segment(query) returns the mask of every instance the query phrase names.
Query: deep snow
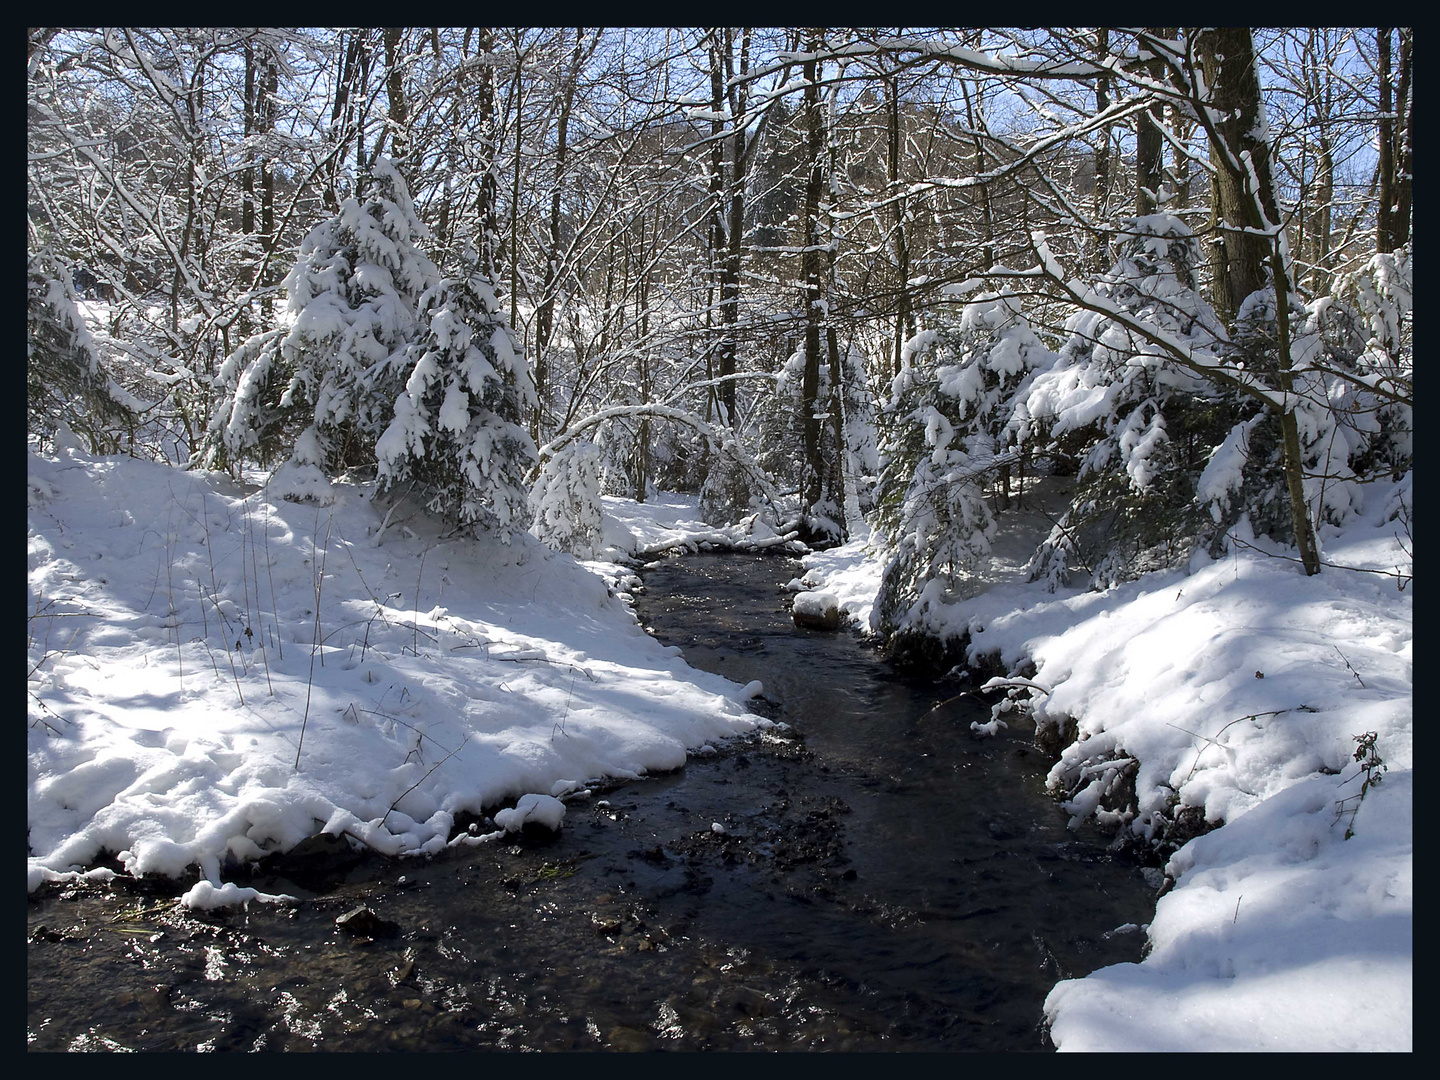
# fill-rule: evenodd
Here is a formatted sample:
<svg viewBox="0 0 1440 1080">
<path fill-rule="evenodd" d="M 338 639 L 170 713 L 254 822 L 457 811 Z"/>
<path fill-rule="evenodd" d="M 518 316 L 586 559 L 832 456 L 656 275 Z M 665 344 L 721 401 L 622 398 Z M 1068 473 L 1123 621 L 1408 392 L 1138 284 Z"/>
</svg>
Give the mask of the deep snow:
<svg viewBox="0 0 1440 1080">
<path fill-rule="evenodd" d="M 683 766 L 687 749 L 768 723 L 743 706 L 746 690 L 689 666 L 646 634 L 600 578 L 526 536 L 509 545 L 441 536 L 437 523 L 401 503 L 376 543 L 386 513 L 365 485 L 310 485 L 327 504 L 287 502 L 277 490 L 124 457 L 94 457 L 63 441 L 55 456 L 30 455 L 28 463 L 29 646 L 28 808 L 29 888 L 82 871 L 109 852 L 130 872 L 200 878 L 210 884 L 191 898 L 204 905 L 240 898 L 224 889 L 225 870 L 318 832 L 341 833 L 388 855 L 429 853 L 446 846 L 458 811 L 479 812 L 528 794 L 577 796 L 589 778 L 636 776 Z"/>
</svg>

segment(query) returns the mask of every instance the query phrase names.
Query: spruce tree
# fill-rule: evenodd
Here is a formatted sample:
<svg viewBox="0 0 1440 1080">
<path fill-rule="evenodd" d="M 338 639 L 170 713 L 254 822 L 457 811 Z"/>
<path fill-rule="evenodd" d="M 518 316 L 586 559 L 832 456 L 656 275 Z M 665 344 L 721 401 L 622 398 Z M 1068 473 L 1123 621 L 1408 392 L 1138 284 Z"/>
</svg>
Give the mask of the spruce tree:
<svg viewBox="0 0 1440 1080">
<path fill-rule="evenodd" d="M 429 508 L 509 542 L 513 534 L 525 531 L 531 517 L 524 479 L 537 462 L 536 447 L 521 423 L 522 408 L 534 407 L 535 395 L 528 368 L 491 283 L 481 269 L 479 255 L 471 249 L 463 255 L 461 277 L 445 280 L 420 296 L 420 333 L 405 353 L 403 389 L 393 398 L 393 417 L 374 447 L 382 490 L 411 479 L 423 486 Z"/>
<path fill-rule="evenodd" d="M 440 282 L 436 267 L 419 245 L 429 233 L 416 215 L 406 184 L 391 162 L 381 157 L 373 166 L 367 195 L 344 200 L 337 213 L 317 226 L 302 241 L 297 262 L 285 280 L 291 326 L 252 337 L 229 357 L 217 376 L 220 389 L 200 461 L 210 467 L 225 467 L 247 453 L 266 463 L 288 455 L 294 464 L 335 476 L 349 467 L 373 464 L 375 443 L 392 419 L 395 400 L 404 387 L 408 347 L 420 330 L 417 300 Z"/>
</svg>

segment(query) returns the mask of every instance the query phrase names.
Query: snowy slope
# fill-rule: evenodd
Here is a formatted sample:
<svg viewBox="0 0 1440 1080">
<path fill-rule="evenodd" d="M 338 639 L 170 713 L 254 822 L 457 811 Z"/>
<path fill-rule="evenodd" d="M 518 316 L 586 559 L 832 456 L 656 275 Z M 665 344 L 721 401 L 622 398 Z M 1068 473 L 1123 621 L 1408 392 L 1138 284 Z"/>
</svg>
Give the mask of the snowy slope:
<svg viewBox="0 0 1440 1080">
<path fill-rule="evenodd" d="M 526 793 L 551 793 L 559 783 L 677 768 L 691 746 L 767 723 L 745 712 L 733 683 L 689 668 L 647 635 L 599 578 L 526 536 L 511 546 L 441 537 L 434 522 L 399 507 L 376 547 L 382 512 L 366 487 L 335 485 L 325 506 L 285 501 L 274 491 L 128 458 L 98 458 L 70 447 L 28 460 L 29 630 L 28 820 L 30 888 L 116 852 L 131 873 L 201 874 L 219 886 L 228 860 L 246 861 L 325 829 L 393 854 L 436 851 L 446 843 L 455 812 L 492 807 Z"/>
<path fill-rule="evenodd" d="M 1411 546 L 1405 522 L 1391 515 L 1411 498 L 1409 477 L 1398 486 L 1375 485 L 1366 495 L 1366 512 L 1343 531 L 1322 530 L 1327 570 L 1307 580 L 1288 553 L 1249 536 L 1221 561 L 1198 556 L 1186 571 L 1156 573 L 1102 592 L 1050 592 L 1015 575 L 974 596 L 924 606 L 930 633 L 970 637 L 970 656 L 998 655 L 1009 671 L 1028 659 L 1044 692 L 1031 699 L 1037 724 L 1074 724 L 1079 736 L 1050 773 L 1050 785 L 1076 820 L 1091 815 L 1145 838 L 1183 806 L 1224 827 L 1183 845 L 1166 867 L 1176 886 L 1158 903 L 1145 960 L 1058 984 L 1046 1003 L 1051 1035 L 1061 1050 L 1405 1050 L 1413 1044 L 1413 592 Z M 838 592 L 852 616 L 863 620 L 882 569 L 861 541 L 806 558 L 806 584 Z M 1360 801 L 1366 773 L 1355 759 L 1357 737 L 1367 732 L 1386 768 Z M 1137 813 L 1130 819 L 1111 799 L 1133 780 Z"/>
</svg>

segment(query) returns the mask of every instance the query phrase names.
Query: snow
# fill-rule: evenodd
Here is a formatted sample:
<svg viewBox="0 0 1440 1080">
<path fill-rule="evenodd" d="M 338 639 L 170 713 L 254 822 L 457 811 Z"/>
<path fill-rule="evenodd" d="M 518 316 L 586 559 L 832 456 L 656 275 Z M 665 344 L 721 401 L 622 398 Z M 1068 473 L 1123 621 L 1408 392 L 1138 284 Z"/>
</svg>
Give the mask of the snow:
<svg viewBox="0 0 1440 1080">
<path fill-rule="evenodd" d="M 928 633 L 969 639 L 968 658 L 994 657 L 1008 670 L 1033 663 L 1032 686 L 1028 707 L 1040 728 L 1073 724 L 1079 735 L 1052 770 L 1048 782 L 1076 823 L 1090 815 L 1144 842 L 1182 806 L 1220 827 L 1179 847 L 1165 867 L 1175 886 L 1158 901 L 1145 959 L 1058 983 L 1045 1004 L 1051 1036 L 1060 1050 L 1411 1050 L 1413 1043 L 1413 566 L 1396 508 L 1410 503 L 1408 476 L 1397 485 L 1373 484 L 1356 519 L 1321 531 L 1328 568 L 1307 579 L 1288 553 L 1237 529 L 1232 552 L 1214 561 L 1199 553 L 1186 569 L 1156 572 L 1097 593 L 1024 582 L 1022 552 L 1039 526 L 1005 514 L 991 562 L 949 594 L 923 597 L 918 607 Z M 865 629 L 882 569 L 865 538 L 805 558 L 804 587 L 834 591 L 853 620 Z M 1387 769 L 1362 798 L 1356 736 L 1368 731 Z M 1135 814 L 1105 807 L 1105 791 L 1127 772 L 1135 783 Z M 1226 465 L 1217 465 L 1209 498 L 1224 495 Z M 973 736 L 992 734 L 998 718 L 973 726 Z"/>
<path fill-rule="evenodd" d="M 589 780 L 674 769 L 726 736 L 768 725 L 742 704 L 764 690 L 695 671 L 648 636 L 607 586 L 625 575 L 612 562 L 579 563 L 524 536 L 512 545 L 447 537 L 435 522 L 403 505 L 377 545 L 382 513 L 368 484 L 330 483 L 326 503 L 287 501 L 271 488 L 70 447 L 28 459 L 28 887 L 111 875 L 93 863 L 113 852 L 127 872 L 192 877 L 191 906 L 280 900 L 224 882 L 225 871 L 323 830 L 401 857 L 499 837 L 449 836 L 457 812 L 494 809 L 502 831 L 536 815 L 555 827 Z M 951 591 L 928 592 L 918 613 L 932 634 L 968 637 L 969 655 L 1035 669 L 1003 685 L 1027 701 L 1037 727 L 1077 730 L 1048 779 L 1072 817 L 1104 820 L 1143 843 L 1183 806 L 1220 827 L 1179 847 L 1165 866 L 1172 883 L 1147 926 L 1147 958 L 1058 983 L 1045 1004 L 1051 1035 L 1060 1050 L 1409 1050 L 1413 1044 L 1413 576 L 1401 524 L 1389 516 L 1412 501 L 1409 481 L 1372 485 L 1348 525 L 1321 530 L 1327 569 L 1307 579 L 1286 553 L 1240 529 L 1229 553 L 1089 593 L 1023 581 L 1025 538 L 1001 528 L 988 561 Z M 694 497 L 662 495 L 643 504 L 605 496 L 605 536 L 630 552 L 694 547 L 720 532 L 701 520 Z M 805 556 L 804 590 L 830 593 L 850 620 L 867 627 L 882 565 L 864 533 L 842 547 Z M 1386 770 L 1368 788 L 1355 737 L 1369 731 Z M 1134 781 L 1134 810 L 1107 805 L 1105 793 L 1124 774 Z"/>
<path fill-rule="evenodd" d="M 521 831 L 524 825 L 532 822 L 555 832 L 561 829 L 566 810 L 560 799 L 550 795 L 532 793 L 521 796 L 515 807 L 499 811 L 495 815 L 495 823 L 507 833 Z"/>
<path fill-rule="evenodd" d="M 524 535 L 510 545 L 450 536 L 440 523 L 402 501 L 379 538 L 385 512 L 370 484 L 289 482 L 283 499 L 273 486 L 128 458 L 93 456 L 74 447 L 28 458 L 29 697 L 27 812 L 30 890 L 49 880 L 75 880 L 109 852 L 132 874 L 159 874 L 208 882 L 187 903 L 265 899 L 227 888 L 226 871 L 325 831 L 396 857 L 441 851 L 460 812 L 489 812 L 522 796 L 552 815 L 557 782 L 643 775 L 681 767 L 688 751 L 771 723 L 746 711 L 748 689 L 691 668 L 649 636 L 600 577 Z M 665 530 L 637 513 L 630 520 L 647 535 Z"/>
<path fill-rule="evenodd" d="M 296 899 L 286 894 L 268 894 L 249 887 L 241 887 L 229 882 L 218 887 L 203 879 L 181 896 L 181 904 L 189 909 L 208 910 L 239 904 L 246 907 L 252 901 L 275 903 Z"/>
</svg>

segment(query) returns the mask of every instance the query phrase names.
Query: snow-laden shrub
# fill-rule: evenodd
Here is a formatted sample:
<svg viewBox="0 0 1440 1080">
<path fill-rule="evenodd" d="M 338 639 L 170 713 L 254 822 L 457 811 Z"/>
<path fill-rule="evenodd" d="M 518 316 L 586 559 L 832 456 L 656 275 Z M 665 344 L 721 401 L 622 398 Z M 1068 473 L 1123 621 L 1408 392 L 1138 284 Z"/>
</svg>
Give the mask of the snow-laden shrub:
<svg viewBox="0 0 1440 1080">
<path fill-rule="evenodd" d="M 50 250 L 44 249 L 28 254 L 27 283 L 27 426 L 29 433 L 50 439 L 60 427 L 68 427 L 86 438 L 93 453 L 112 452 L 119 446 L 118 433 L 136 420 L 127 402 L 129 395 L 115 383 L 106 370 L 78 308 L 69 270 Z"/>
<path fill-rule="evenodd" d="M 1307 304 L 1292 293 L 1290 305 L 1292 387 L 1298 399 L 1294 411 L 1299 436 L 1307 511 L 1313 522 L 1343 525 L 1363 508 L 1366 485 L 1381 474 L 1397 480 L 1412 465 L 1411 407 L 1371 388 L 1409 389 L 1408 354 L 1389 356 L 1376 333 L 1387 334 L 1398 316 L 1350 304 L 1336 297 L 1321 297 Z M 1283 541 L 1291 540 L 1292 526 L 1283 475 L 1278 421 L 1273 412 L 1251 404 L 1251 414 L 1236 423 L 1224 441 L 1215 448 L 1197 484 L 1196 501 L 1209 508 L 1219 541 L 1243 513 L 1255 530 Z M 1228 342 L 1217 345 L 1217 351 L 1245 364 L 1248 370 L 1274 375 L 1278 368 L 1277 321 L 1273 289 L 1254 292 L 1242 305 Z M 1341 283 L 1340 295 L 1374 300 L 1376 293 L 1362 273 Z M 1395 260 L 1385 255 L 1377 264 L 1388 272 L 1395 272 Z M 1396 280 L 1396 292 L 1408 304 L 1408 287 Z"/>
<path fill-rule="evenodd" d="M 709 466 L 699 494 L 699 510 L 703 520 L 717 526 L 732 524 L 751 513 L 761 500 L 751 473 L 747 470 L 728 445 L 739 437 L 722 433 L 722 440 L 717 446 L 713 440 L 709 440 Z"/>
<path fill-rule="evenodd" d="M 846 533 L 842 491 L 850 464 L 846 459 L 850 440 L 863 441 L 863 435 L 847 431 L 850 412 L 859 412 L 858 403 L 864 400 L 863 388 L 846 386 L 843 394 L 835 394 L 829 365 L 822 354 L 813 409 L 820 421 L 818 433 L 818 458 L 825 464 L 820 478 L 820 495 L 813 506 L 805 507 L 800 527 L 811 543 L 823 545 L 843 540 Z M 806 359 L 803 347 L 792 353 L 780 366 L 773 383 L 757 402 L 759 434 L 757 460 L 766 473 L 788 485 L 804 489 L 807 466 L 804 447 L 804 409 L 803 384 Z M 839 445 L 834 417 L 838 409 L 840 418 Z"/>
<path fill-rule="evenodd" d="M 1354 362 L 1361 380 L 1380 390 L 1389 389 L 1411 396 L 1413 381 L 1413 268 L 1409 247 L 1396 252 L 1376 254 L 1362 269 L 1338 282 L 1334 297 L 1354 310 L 1366 344 Z M 1349 415 L 1358 416 L 1368 405 L 1373 421 L 1372 436 L 1364 454 L 1354 467 L 1362 474 L 1387 468 L 1395 480 L 1411 467 L 1413 456 L 1413 407 L 1380 394 L 1360 392 Z"/>
<path fill-rule="evenodd" d="M 1079 478 L 1072 504 L 1031 561 L 1030 573 L 1059 585 L 1077 565 L 1090 570 L 1096 588 L 1184 560 L 1214 523 L 1195 500 L 1196 482 L 1211 453 L 1239 423 L 1254 414 L 1260 406 L 1178 364 L 1116 317 L 1083 309 L 1066 320 L 1066 340 L 1052 366 L 1034 376 L 1005 429 L 1061 464 L 1072 462 Z M 1135 319 L 1196 350 L 1211 350 L 1226 335 L 1213 310 L 1195 289 L 1195 272 L 1200 256 L 1197 240 L 1186 224 L 1170 215 L 1154 214 L 1125 221 L 1114 265 L 1091 285 L 1094 292 Z"/>
<path fill-rule="evenodd" d="M 527 366 L 489 282 L 479 270 L 474 253 L 468 251 L 464 278 L 444 281 L 425 291 L 416 304 L 421 323 L 416 340 L 403 352 L 404 389 L 393 399 L 393 416 L 374 446 L 381 489 L 411 480 L 423 486 L 429 509 L 490 532 L 507 544 L 513 532 L 524 531 L 531 517 L 523 478 L 538 460 L 533 442 L 520 423 L 522 404 L 533 404 L 534 392 Z"/>
<path fill-rule="evenodd" d="M 995 524 L 983 494 L 987 483 L 1013 460 L 1023 429 L 1005 428 L 1018 390 L 1054 358 L 1034 332 L 1013 295 L 985 294 L 966 306 L 956 326 L 924 331 L 903 346 L 901 371 L 892 381 L 883 451 L 885 462 L 876 521 L 891 551 L 871 621 L 886 635 L 899 627 L 930 581 L 967 572 L 988 554 Z"/>
<path fill-rule="evenodd" d="M 578 439 L 568 443 L 545 461 L 530 494 L 531 533 L 554 550 L 568 552 L 580 559 L 589 559 L 594 556 L 603 536 L 603 455 L 600 447 L 590 441 Z"/>
<path fill-rule="evenodd" d="M 386 158 L 376 160 L 367 197 L 345 199 L 336 214 L 312 229 L 300 246 L 298 261 L 286 278 L 288 327 L 252 336 L 226 360 L 217 377 L 219 392 L 200 460 L 207 467 L 224 467 L 245 454 L 267 463 L 288 455 L 299 465 L 311 465 L 333 475 L 349 466 L 373 463 L 375 442 L 391 421 L 396 399 L 406 386 L 408 347 L 421 329 L 416 301 L 440 282 L 436 267 L 419 245 L 429 233 L 416 214 L 405 181 Z M 304 426 L 312 437 L 299 437 Z"/>
</svg>

